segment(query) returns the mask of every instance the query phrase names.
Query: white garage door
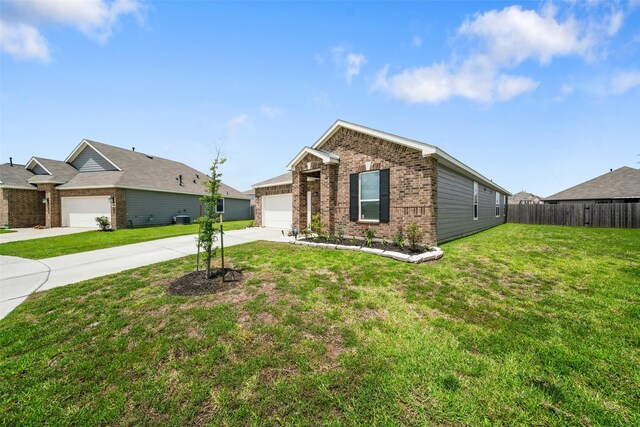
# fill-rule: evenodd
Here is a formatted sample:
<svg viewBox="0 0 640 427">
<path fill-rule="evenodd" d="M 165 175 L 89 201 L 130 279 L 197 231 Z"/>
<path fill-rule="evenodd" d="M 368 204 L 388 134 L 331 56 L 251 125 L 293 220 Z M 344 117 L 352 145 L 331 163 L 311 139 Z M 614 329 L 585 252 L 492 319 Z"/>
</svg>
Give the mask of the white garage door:
<svg viewBox="0 0 640 427">
<path fill-rule="evenodd" d="M 101 216 L 107 216 L 111 221 L 111 206 L 109 202 L 109 196 L 99 196 L 95 197 L 61 197 L 62 217 L 62 226 L 90 228 L 98 228 L 95 218 Z"/>
<path fill-rule="evenodd" d="M 263 226 L 268 227 L 284 228 L 289 229 L 292 225 L 292 194 L 287 194 L 266 196 L 262 196 L 262 208 Z"/>
</svg>

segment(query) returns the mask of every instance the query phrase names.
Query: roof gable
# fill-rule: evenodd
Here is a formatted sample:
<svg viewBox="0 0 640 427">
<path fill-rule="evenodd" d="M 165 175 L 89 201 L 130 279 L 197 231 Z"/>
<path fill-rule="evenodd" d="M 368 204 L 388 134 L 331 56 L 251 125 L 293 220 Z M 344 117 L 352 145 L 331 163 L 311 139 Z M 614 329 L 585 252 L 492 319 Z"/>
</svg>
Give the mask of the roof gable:
<svg viewBox="0 0 640 427">
<path fill-rule="evenodd" d="M 287 166 L 287 170 L 292 170 L 298 162 L 308 154 L 316 157 L 322 160 L 324 164 L 339 164 L 340 157 L 334 153 L 324 150 L 311 148 L 305 146 Z"/>
<path fill-rule="evenodd" d="M 88 149 L 92 150 L 92 154 L 95 153 L 103 159 L 107 163 L 111 165 L 116 170 L 120 171 L 123 170 L 104 154 L 99 150 L 95 147 L 96 143 L 87 139 L 83 139 L 81 142 L 72 152 L 65 160 L 66 163 L 73 164 L 76 160 L 80 156 Z M 107 167 L 99 166 L 101 170 L 114 170 Z M 93 158 L 93 162 L 100 164 L 100 160 Z M 76 167 L 81 171 L 82 171 L 82 167 Z"/>
<path fill-rule="evenodd" d="M 33 156 L 25 166 L 25 169 L 32 171 L 34 174 L 38 175 L 42 175 L 43 170 L 45 174 L 52 175 L 52 174 L 39 160 L 34 157 Z"/>
<path fill-rule="evenodd" d="M 437 159 L 439 163 L 459 173 L 479 182 L 504 194 L 511 195 L 509 191 L 496 184 L 490 179 L 484 176 L 447 153 L 435 146 L 374 129 L 342 120 L 337 120 L 313 145 L 311 148 L 319 151 L 325 143 L 341 128 L 352 130 L 367 135 L 403 146 L 415 149 L 421 152 L 424 157 L 432 156 Z"/>
</svg>

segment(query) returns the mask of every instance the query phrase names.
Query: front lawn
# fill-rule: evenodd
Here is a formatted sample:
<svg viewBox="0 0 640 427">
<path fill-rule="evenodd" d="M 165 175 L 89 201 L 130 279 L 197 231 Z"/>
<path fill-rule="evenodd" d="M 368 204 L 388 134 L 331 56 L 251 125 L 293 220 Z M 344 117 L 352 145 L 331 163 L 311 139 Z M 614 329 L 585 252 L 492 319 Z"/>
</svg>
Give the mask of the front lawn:
<svg viewBox="0 0 640 427">
<path fill-rule="evenodd" d="M 251 424 L 290 425 L 640 425 L 640 230 L 596 229 L 508 224 L 442 246 L 446 257 L 435 263 L 413 265 L 362 253 L 316 249 L 284 244 L 259 242 L 226 249 L 227 262 L 245 270 L 246 283 L 221 294 L 196 297 L 168 296 L 164 289 L 170 281 L 194 268 L 194 257 L 187 257 L 36 294 L 0 322 L 0 411 L 3 424 L 100 425 L 247 425 Z"/>
<path fill-rule="evenodd" d="M 16 232 L 16 230 L 8 229 L 0 229 L 0 234 L 11 233 Z"/>
<path fill-rule="evenodd" d="M 0 244 L 0 255 L 7 255 L 33 259 L 40 259 L 130 244 L 184 235 L 194 234 L 198 233 L 198 223 L 188 225 L 174 225 L 142 228 L 122 229 L 106 232 L 95 230 L 79 233 L 21 241 Z M 248 220 L 241 221 L 231 221 L 223 223 L 225 231 L 247 228 L 252 221 Z"/>
</svg>

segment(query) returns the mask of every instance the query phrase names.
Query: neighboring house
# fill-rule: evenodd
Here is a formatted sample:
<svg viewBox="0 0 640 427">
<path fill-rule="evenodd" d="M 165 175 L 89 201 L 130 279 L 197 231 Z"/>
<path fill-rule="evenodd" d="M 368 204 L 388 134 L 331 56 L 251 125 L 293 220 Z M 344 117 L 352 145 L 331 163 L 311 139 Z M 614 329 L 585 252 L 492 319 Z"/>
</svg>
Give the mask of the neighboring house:
<svg viewBox="0 0 640 427">
<path fill-rule="evenodd" d="M 71 153 L 64 162 L 34 157 L 24 166 L 11 163 L 0 165 L 0 225 L 7 224 L 11 227 L 27 227 L 35 225 L 50 227 L 68 226 L 94 228 L 96 216 L 107 216 L 115 228 L 171 224 L 178 215 L 188 216 L 193 220 L 199 217 L 202 211 L 199 199 L 205 192 L 204 182 L 208 179 L 207 175 L 181 163 L 166 159 L 85 139 Z M 219 189 L 224 199 L 224 218 L 230 220 L 250 218 L 250 198 L 222 183 Z"/>
<path fill-rule="evenodd" d="M 508 204 L 539 204 L 543 203 L 541 197 L 524 191 L 516 193 L 509 197 Z"/>
<path fill-rule="evenodd" d="M 581 203 L 635 203 L 640 202 L 640 170 L 629 167 L 623 167 L 614 170 L 565 190 L 543 199 L 546 204 Z"/>
<path fill-rule="evenodd" d="M 431 145 L 343 121 L 338 120 L 310 147 L 304 147 L 288 165 L 289 173 L 255 184 L 256 198 L 256 224 L 263 226 L 289 228 L 293 226 L 307 227 L 313 215 L 320 211 L 323 224 L 332 233 L 341 228 L 346 235 L 361 236 L 364 227 L 374 227 L 377 236 L 390 239 L 400 226 L 406 227 L 416 222 L 426 234 L 425 240 L 434 243 L 470 234 L 505 222 L 505 203 L 509 192 L 438 148 Z"/>
<path fill-rule="evenodd" d="M 251 214 L 249 218 L 254 219 L 255 217 L 255 190 L 252 188 L 250 189 L 242 192 L 242 194 L 250 199 Z"/>
</svg>

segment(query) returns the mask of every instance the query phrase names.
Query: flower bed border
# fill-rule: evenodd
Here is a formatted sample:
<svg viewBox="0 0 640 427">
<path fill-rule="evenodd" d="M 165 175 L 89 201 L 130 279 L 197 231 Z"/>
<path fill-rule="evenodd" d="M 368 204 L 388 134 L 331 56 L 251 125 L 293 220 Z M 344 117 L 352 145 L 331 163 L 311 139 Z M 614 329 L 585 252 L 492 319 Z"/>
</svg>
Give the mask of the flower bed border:
<svg viewBox="0 0 640 427">
<path fill-rule="evenodd" d="M 319 243 L 301 240 L 296 240 L 292 243 L 299 245 L 329 249 L 359 251 L 372 254 L 390 258 L 400 261 L 415 263 L 419 263 L 427 261 L 441 259 L 444 253 L 439 247 L 434 246 L 430 251 L 414 255 L 410 255 L 393 251 L 374 248 L 370 248 L 365 246 L 356 246 L 336 244 Z"/>
</svg>

